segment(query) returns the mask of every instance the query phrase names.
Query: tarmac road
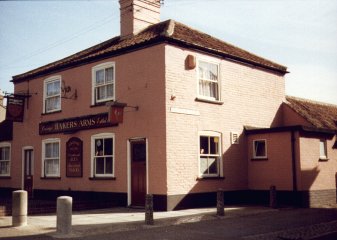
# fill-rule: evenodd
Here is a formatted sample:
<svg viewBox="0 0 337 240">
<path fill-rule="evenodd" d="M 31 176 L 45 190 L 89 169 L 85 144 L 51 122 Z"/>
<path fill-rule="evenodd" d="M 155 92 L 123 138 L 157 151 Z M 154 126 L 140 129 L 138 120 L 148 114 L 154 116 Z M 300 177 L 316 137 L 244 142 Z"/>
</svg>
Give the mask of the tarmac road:
<svg viewBox="0 0 337 240">
<path fill-rule="evenodd" d="M 281 210 L 243 216 L 218 218 L 214 217 L 207 218 L 203 221 L 194 221 L 192 217 L 188 222 L 171 225 L 160 226 L 156 225 L 152 226 L 142 226 L 136 230 L 114 232 L 92 235 L 89 231 L 88 236 L 78 238 L 65 238 L 68 239 L 102 240 L 114 239 L 133 240 L 141 240 L 148 239 L 153 240 L 157 239 L 164 240 L 228 240 L 288 240 L 302 239 L 323 240 L 328 240 L 337 239 L 337 209 L 279 209 Z M 45 240 L 56 239 L 49 235 L 36 235 L 31 237 L 0 238 L 1 239 L 30 239 Z"/>
</svg>

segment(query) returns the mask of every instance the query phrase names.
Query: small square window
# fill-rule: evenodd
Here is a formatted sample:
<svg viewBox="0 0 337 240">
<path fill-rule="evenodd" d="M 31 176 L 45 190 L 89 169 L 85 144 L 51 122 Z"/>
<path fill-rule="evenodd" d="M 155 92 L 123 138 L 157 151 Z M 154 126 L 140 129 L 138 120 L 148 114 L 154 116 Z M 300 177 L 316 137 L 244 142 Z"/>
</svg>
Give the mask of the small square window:
<svg viewBox="0 0 337 240">
<path fill-rule="evenodd" d="M 267 158 L 267 147 L 266 140 L 254 140 L 253 143 L 253 157 L 256 158 Z"/>
</svg>

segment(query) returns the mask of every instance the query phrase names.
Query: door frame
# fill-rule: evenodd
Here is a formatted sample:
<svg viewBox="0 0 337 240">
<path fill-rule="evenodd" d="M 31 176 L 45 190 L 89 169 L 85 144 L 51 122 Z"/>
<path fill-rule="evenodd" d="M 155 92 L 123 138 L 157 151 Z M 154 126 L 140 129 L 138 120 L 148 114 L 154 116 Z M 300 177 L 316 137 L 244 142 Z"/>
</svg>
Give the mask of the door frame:
<svg viewBox="0 0 337 240">
<path fill-rule="evenodd" d="M 33 168 L 32 166 L 34 175 L 35 175 L 35 163 L 36 165 L 35 160 L 34 147 L 32 146 L 24 146 L 22 149 L 22 176 L 21 174 L 22 178 L 21 189 L 24 190 L 25 173 L 25 151 L 28 150 L 32 150 Z M 34 186 L 34 181 L 33 184 Z"/>
<path fill-rule="evenodd" d="M 141 140 L 145 140 L 146 148 L 146 194 L 150 193 L 149 192 L 149 183 L 148 164 L 148 158 L 149 160 L 148 153 L 148 139 L 144 137 L 134 137 L 136 138 L 131 138 L 127 140 L 127 205 L 130 206 L 132 201 L 131 190 L 131 142 L 134 141 Z"/>
</svg>

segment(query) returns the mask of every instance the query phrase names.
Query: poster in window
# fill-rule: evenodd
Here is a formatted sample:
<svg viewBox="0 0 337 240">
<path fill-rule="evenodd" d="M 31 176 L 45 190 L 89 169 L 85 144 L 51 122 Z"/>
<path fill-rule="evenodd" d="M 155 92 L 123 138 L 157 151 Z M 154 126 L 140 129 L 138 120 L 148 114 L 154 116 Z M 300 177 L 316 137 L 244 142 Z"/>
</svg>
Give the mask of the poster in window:
<svg viewBox="0 0 337 240">
<path fill-rule="evenodd" d="M 76 137 L 72 137 L 67 141 L 66 146 L 66 176 L 69 177 L 82 177 L 83 171 L 83 144 L 82 140 Z"/>
</svg>

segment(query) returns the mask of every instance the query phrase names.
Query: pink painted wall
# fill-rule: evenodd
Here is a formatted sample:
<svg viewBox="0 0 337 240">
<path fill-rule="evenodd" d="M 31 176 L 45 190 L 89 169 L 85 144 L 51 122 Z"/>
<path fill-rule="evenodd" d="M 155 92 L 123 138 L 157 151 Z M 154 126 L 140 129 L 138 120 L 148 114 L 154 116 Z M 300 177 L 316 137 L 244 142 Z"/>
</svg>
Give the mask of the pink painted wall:
<svg viewBox="0 0 337 240">
<path fill-rule="evenodd" d="M 159 45 L 153 47 L 96 62 L 63 71 L 26 82 L 15 84 L 15 92 L 25 91 L 29 88 L 32 93 L 38 93 L 29 99 L 29 108 L 25 110 L 25 118 L 24 123 L 15 123 L 12 149 L 11 180 L 0 180 L 0 187 L 22 188 L 22 148 L 26 146 L 33 146 L 35 156 L 35 174 L 34 189 L 50 189 L 94 191 L 127 192 L 127 139 L 137 137 L 147 137 L 149 145 L 149 192 L 163 195 L 166 191 L 166 170 L 165 112 L 164 45 Z M 125 108 L 124 122 L 117 127 L 104 128 L 79 131 L 73 134 L 61 134 L 39 135 L 39 122 L 57 120 L 94 114 L 108 111 L 108 107 L 102 106 L 91 107 L 92 75 L 92 66 L 113 60 L 116 64 L 116 97 L 119 102 L 124 102 L 132 106 L 139 106 L 139 111 L 129 108 Z M 115 133 L 115 174 L 116 180 L 90 180 L 91 136 L 100 133 Z M 77 89 L 78 96 L 76 100 L 62 99 L 62 112 L 44 115 L 42 114 L 43 102 L 43 80 L 53 75 L 61 75 L 63 81 L 73 89 Z M 41 179 L 42 140 L 50 138 L 61 138 L 61 180 Z M 65 173 L 65 147 L 68 140 L 74 136 L 80 138 L 83 142 L 83 178 L 66 178 Z"/>
<path fill-rule="evenodd" d="M 273 184 L 279 190 L 292 190 L 292 163 L 291 140 L 291 132 L 280 132 L 278 133 L 254 134 L 248 136 L 247 142 L 248 154 L 248 188 L 251 190 L 268 190 Z M 267 160 L 253 160 L 253 140 L 265 139 L 267 142 Z"/>
<path fill-rule="evenodd" d="M 332 189 L 336 189 L 337 157 L 337 150 L 332 148 L 332 147 L 336 140 L 336 136 L 331 139 L 327 139 L 327 149 L 328 161 L 319 161 L 320 149 L 319 144 L 321 139 L 326 138 L 323 136 L 301 136 L 300 140 L 301 158 L 300 168 L 301 170 L 300 176 L 298 180 L 299 182 L 299 190 L 317 190 Z"/>
<path fill-rule="evenodd" d="M 184 194 L 192 192 L 211 192 L 221 188 L 228 190 L 238 190 L 247 189 L 248 185 L 247 150 L 246 139 L 243 133 L 243 126 L 247 125 L 259 127 L 267 127 L 280 124 L 283 120 L 275 118 L 284 99 L 284 78 L 277 74 L 252 67 L 213 57 L 203 54 L 167 45 L 165 49 L 166 73 L 166 116 L 167 154 L 168 194 Z M 222 133 L 223 172 L 224 179 L 214 180 L 196 180 L 198 176 L 198 131 L 210 130 Z M 197 68 L 191 69 L 185 69 L 185 59 L 189 53 L 200 59 L 220 62 L 221 101 L 222 105 L 196 101 L 197 93 Z M 240 136 L 240 142 L 237 146 L 230 143 L 230 132 L 237 132 Z M 173 113 L 170 108 L 176 108 L 191 111 L 196 115 Z M 171 96 L 175 96 L 175 100 L 171 100 Z"/>
</svg>

